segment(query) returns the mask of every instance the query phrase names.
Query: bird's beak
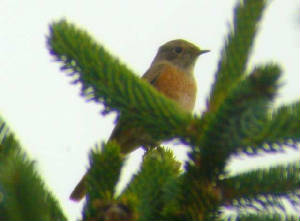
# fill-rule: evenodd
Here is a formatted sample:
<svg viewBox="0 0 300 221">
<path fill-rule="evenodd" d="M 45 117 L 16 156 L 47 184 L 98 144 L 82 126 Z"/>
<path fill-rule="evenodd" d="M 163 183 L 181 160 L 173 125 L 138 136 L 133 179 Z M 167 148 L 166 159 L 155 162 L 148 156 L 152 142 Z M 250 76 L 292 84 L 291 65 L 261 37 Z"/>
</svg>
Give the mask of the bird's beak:
<svg viewBox="0 0 300 221">
<path fill-rule="evenodd" d="M 199 55 L 209 52 L 211 51 L 209 50 L 200 50 L 198 54 Z"/>
</svg>

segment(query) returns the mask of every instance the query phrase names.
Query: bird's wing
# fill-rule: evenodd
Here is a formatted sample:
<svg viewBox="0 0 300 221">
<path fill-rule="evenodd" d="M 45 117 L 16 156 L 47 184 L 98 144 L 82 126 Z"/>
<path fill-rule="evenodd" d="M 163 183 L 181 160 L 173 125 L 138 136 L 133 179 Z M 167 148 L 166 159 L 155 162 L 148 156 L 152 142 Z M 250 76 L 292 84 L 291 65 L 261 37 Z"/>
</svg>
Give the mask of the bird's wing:
<svg viewBox="0 0 300 221">
<path fill-rule="evenodd" d="M 109 141 L 114 140 L 122 146 L 122 148 L 121 152 L 126 153 L 131 151 L 133 147 L 139 145 L 137 144 L 133 144 L 135 143 L 126 139 L 125 140 L 126 136 L 128 139 L 133 136 L 130 134 L 125 134 L 127 133 L 131 133 L 132 131 L 125 127 L 124 123 L 120 123 L 120 121 L 118 121 L 109 138 Z M 158 63 L 160 64 L 153 65 L 148 69 L 142 77 L 142 79 L 148 82 L 154 86 L 155 88 L 155 82 L 167 66 L 169 66 L 164 63 Z M 130 143 L 134 146 L 130 147 L 132 145 L 127 145 Z M 137 131 L 133 132 L 136 133 L 136 132 Z"/>
<path fill-rule="evenodd" d="M 142 79 L 146 80 L 148 82 L 153 85 L 155 85 L 155 82 L 161 74 L 165 68 L 165 67 L 169 65 L 165 63 L 158 63 L 160 64 L 153 65 L 148 69 L 142 77 Z"/>
</svg>

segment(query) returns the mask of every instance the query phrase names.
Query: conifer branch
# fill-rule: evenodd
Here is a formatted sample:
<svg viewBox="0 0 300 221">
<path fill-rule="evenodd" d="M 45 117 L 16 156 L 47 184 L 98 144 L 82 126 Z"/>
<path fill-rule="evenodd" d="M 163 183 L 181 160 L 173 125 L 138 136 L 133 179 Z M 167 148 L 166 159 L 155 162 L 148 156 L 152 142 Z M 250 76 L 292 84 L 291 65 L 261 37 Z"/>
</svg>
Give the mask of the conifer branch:
<svg viewBox="0 0 300 221">
<path fill-rule="evenodd" d="M 216 111 L 232 88 L 239 82 L 245 73 L 245 69 L 247 64 L 257 30 L 259 22 L 267 2 L 266 0 L 241 0 L 237 5 L 234 10 L 233 26 L 227 38 L 221 53 L 221 57 L 218 64 L 218 68 L 215 77 L 215 81 L 212 86 L 208 103 L 208 111 Z"/>
<path fill-rule="evenodd" d="M 89 175 L 87 179 L 91 186 L 93 190 L 97 190 L 98 195 L 94 198 L 106 198 L 108 191 L 113 197 L 114 193 L 114 187 L 117 183 L 119 179 L 119 175 L 122 167 L 124 158 L 120 153 L 120 147 L 116 143 L 110 142 L 106 144 L 103 143 L 101 149 L 97 144 L 95 150 L 92 150 L 89 157 L 90 165 Z"/>
<path fill-rule="evenodd" d="M 198 136 L 190 137 L 193 148 L 189 156 L 191 160 L 186 165 L 186 173 L 184 177 L 183 188 L 183 194 L 185 197 L 181 203 L 186 211 L 194 219 L 211 219 L 217 212 L 218 203 L 221 197 L 220 191 L 216 185 L 216 182 L 221 174 L 224 174 L 224 169 L 227 161 L 231 155 L 240 152 L 239 148 L 244 138 L 258 131 L 257 126 L 266 116 L 268 108 L 276 93 L 278 88 L 278 80 L 282 70 L 276 65 L 270 64 L 255 68 L 250 75 L 243 80 L 234 88 L 230 92 L 222 104 L 215 113 L 207 113 L 205 116 L 205 124 L 206 126 Z"/>
<path fill-rule="evenodd" d="M 4 121 L 1 117 L 0 115 L 0 144 L 4 141 L 6 137 L 10 132 L 9 128 L 8 127 Z"/>
<path fill-rule="evenodd" d="M 101 149 L 97 144 L 95 150 L 92 150 L 89 156 L 90 164 L 90 168 L 86 176 L 86 183 L 88 199 L 85 207 L 83 213 L 83 220 L 89 220 L 93 219 L 97 220 L 106 216 L 109 211 L 109 207 L 114 206 L 115 201 L 114 196 L 115 187 L 119 179 L 120 174 L 123 163 L 124 158 L 120 153 L 120 147 L 116 144 L 111 142 L 101 145 Z"/>
<path fill-rule="evenodd" d="M 267 169 L 260 169 L 241 174 L 222 180 L 220 186 L 224 195 L 224 205 L 229 206 L 231 205 L 237 207 L 248 207 L 266 209 L 270 207 L 276 207 L 284 210 L 280 197 L 286 198 L 293 205 L 298 205 L 300 202 L 299 194 L 300 178 L 300 162 L 286 165 L 282 165 Z"/>
<path fill-rule="evenodd" d="M 57 201 L 48 190 L 47 191 L 42 181 L 37 172 L 33 161 L 29 160 L 25 153 L 22 151 L 22 147 L 15 138 L 13 134 L 6 125 L 4 121 L 0 118 L 0 138 L 1 136 L 0 145 L 0 219 L 5 220 L 66 220 L 66 219 Z"/>
<path fill-rule="evenodd" d="M 180 209 L 175 198 L 178 194 L 174 189 L 174 183 L 178 177 L 180 170 L 180 164 L 175 160 L 172 152 L 159 147 L 153 150 L 149 150 L 144 159 L 141 169 L 138 174 L 134 176 L 133 180 L 128 187 L 126 191 L 122 194 L 121 199 L 126 199 L 135 196 L 136 200 L 136 207 L 140 220 L 163 220 L 163 218 L 169 218 L 178 216 L 178 209 Z M 171 187 L 171 182 L 172 184 L 172 190 Z"/>
<path fill-rule="evenodd" d="M 300 111 L 300 102 L 298 101 L 288 105 L 284 105 L 276 109 L 270 114 L 269 114 L 267 119 L 262 126 L 260 132 L 255 135 L 256 136 L 249 137 L 243 141 L 243 146 L 247 147 L 247 153 L 252 154 L 258 151 L 270 152 L 283 151 L 287 147 L 299 148 L 300 138 L 300 119 L 299 115 Z"/>
<path fill-rule="evenodd" d="M 73 83 L 80 83 L 82 87 L 81 90 L 83 96 L 98 103 L 103 103 L 105 106 L 104 114 L 112 111 L 116 111 L 122 115 L 122 119 L 131 123 L 130 127 L 137 126 L 145 128 L 151 134 L 159 140 L 174 137 L 172 136 L 184 133 L 193 117 L 181 110 L 175 102 L 167 98 L 157 91 L 148 83 L 140 79 L 129 69 L 117 59 L 94 41 L 86 32 L 63 20 L 53 23 L 50 27 L 50 34 L 47 42 L 50 52 L 56 59 L 62 63 L 62 70 L 70 72 L 74 79 Z"/>
<path fill-rule="evenodd" d="M 201 172 L 201 176 L 214 177 L 222 173 L 225 166 L 225 163 L 231 155 L 239 152 L 241 144 L 245 138 L 255 135 L 259 131 L 261 122 L 265 119 L 270 102 L 272 101 L 277 91 L 278 85 L 278 81 L 281 71 L 277 65 L 271 64 L 255 68 L 249 76 L 242 81 L 233 89 L 232 89 L 223 103 L 215 114 L 211 114 L 210 118 L 207 122 L 207 127 L 199 137 L 199 142 L 197 146 L 201 147 L 200 152 Z M 197 151 L 193 154 L 198 154 Z"/>
<path fill-rule="evenodd" d="M 253 214 L 250 213 L 246 214 L 240 214 L 237 216 L 233 216 L 226 219 L 228 221 L 299 221 L 299 217 L 295 216 L 282 214 L 278 213 L 271 213 L 273 214 L 267 213 L 261 213 Z"/>
</svg>

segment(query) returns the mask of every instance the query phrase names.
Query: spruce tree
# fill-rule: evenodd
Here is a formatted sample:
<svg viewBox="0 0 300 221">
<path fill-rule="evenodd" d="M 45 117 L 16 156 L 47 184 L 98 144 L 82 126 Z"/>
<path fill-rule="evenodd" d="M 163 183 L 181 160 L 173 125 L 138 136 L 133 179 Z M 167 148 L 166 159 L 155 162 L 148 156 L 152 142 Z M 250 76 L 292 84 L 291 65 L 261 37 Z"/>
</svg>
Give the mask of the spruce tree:
<svg viewBox="0 0 300 221">
<path fill-rule="evenodd" d="M 274 62 L 256 66 L 251 70 L 245 69 L 267 1 L 261 0 L 244 0 L 238 2 L 234 10 L 233 24 L 225 41 L 208 99 L 205 112 L 192 115 L 179 109 L 176 104 L 158 92 L 150 85 L 139 78 L 125 65 L 89 36 L 89 34 L 66 20 L 60 20 L 50 24 L 50 32 L 47 38 L 47 44 L 50 52 L 61 65 L 61 69 L 72 77 L 72 83 L 81 85 L 81 94 L 86 100 L 104 104 L 103 115 L 112 112 L 122 113 L 122 119 L 130 122 L 130 127 L 140 126 L 158 140 L 168 140 L 176 138 L 191 148 L 188 161 L 184 165 L 184 171 L 180 170 L 180 163 L 176 161 L 171 151 L 159 146 L 146 152 L 140 169 L 121 194 L 115 195 L 115 187 L 119 180 L 121 169 L 124 163 L 124 156 L 120 154 L 120 147 L 115 143 L 100 142 L 93 147 L 89 155 L 90 166 L 87 178 L 88 195 L 82 214 L 82 220 L 181 220 L 214 221 L 233 220 L 238 221 L 259 220 L 299 220 L 299 217 L 288 214 L 282 200 L 287 200 L 291 206 L 299 205 L 300 166 L 298 162 L 276 166 L 264 169 L 259 168 L 235 175 L 229 175 L 226 170 L 230 157 L 243 154 L 255 156 L 261 153 L 272 154 L 292 148 L 298 148 L 300 137 L 300 101 L 273 108 L 272 104 L 277 94 L 280 85 L 281 67 Z M 53 195 L 45 187 L 34 166 L 34 162 L 30 160 L 3 119 L 0 119 L 0 220 L 67 220 Z M 237 212 L 233 215 L 224 215 L 224 208 L 234 208 Z"/>
</svg>

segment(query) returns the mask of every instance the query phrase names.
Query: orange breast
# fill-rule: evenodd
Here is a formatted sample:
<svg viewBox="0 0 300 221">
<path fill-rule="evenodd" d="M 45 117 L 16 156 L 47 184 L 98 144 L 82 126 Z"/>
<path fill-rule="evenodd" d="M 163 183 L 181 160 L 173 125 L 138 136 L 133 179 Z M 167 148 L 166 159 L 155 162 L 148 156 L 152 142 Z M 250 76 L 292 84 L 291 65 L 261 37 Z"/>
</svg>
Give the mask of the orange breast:
<svg viewBox="0 0 300 221">
<path fill-rule="evenodd" d="M 188 111 L 192 111 L 194 107 L 196 95 L 196 83 L 194 77 L 190 75 L 186 74 L 174 67 L 170 65 L 164 65 L 164 67 L 161 71 L 159 76 L 155 82 L 154 85 L 159 91 L 168 97 L 176 101 L 183 109 Z"/>
</svg>

